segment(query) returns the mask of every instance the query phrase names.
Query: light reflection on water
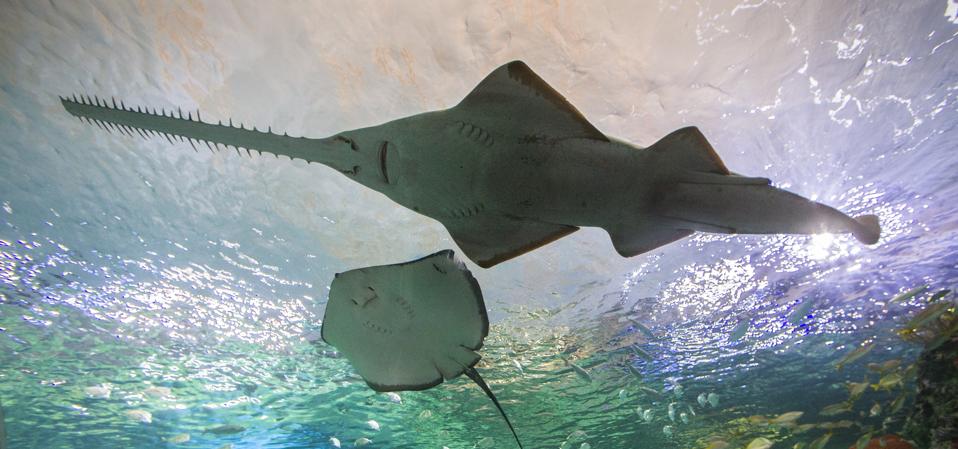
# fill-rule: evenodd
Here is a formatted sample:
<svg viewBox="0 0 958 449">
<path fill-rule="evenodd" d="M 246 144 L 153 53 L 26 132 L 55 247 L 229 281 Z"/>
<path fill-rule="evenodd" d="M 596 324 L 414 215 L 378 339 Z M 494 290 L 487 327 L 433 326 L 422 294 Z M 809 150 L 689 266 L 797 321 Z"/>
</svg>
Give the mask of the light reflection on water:
<svg viewBox="0 0 958 449">
<path fill-rule="evenodd" d="M 169 241 L 170 254 L 149 250 L 135 259 L 92 251 L 85 253 L 37 232 L 24 236 L 11 224 L 2 241 L 3 347 L 5 402 L 16 425 L 58 432 L 33 442 L 54 445 L 82 441 L 149 446 L 186 431 L 192 445 L 253 444 L 294 447 L 324 444 L 334 434 L 347 442 L 364 435 L 397 447 L 417 447 L 425 441 L 468 447 L 504 429 L 478 390 L 461 380 L 432 391 L 404 394 L 401 407 L 369 391 L 330 347 L 317 340 L 321 304 L 311 283 L 283 278 L 282 270 L 265 268 L 238 243 L 208 241 L 193 248 Z M 524 439 L 558 447 L 573 429 L 582 429 L 595 444 L 691 444 L 739 417 L 799 409 L 811 416 L 842 393 L 836 385 L 849 378 L 828 370 L 829 363 L 866 337 L 878 337 L 884 348 L 879 359 L 914 355 L 887 331 L 908 307 L 887 307 L 886 300 L 903 289 L 896 284 L 910 273 L 877 273 L 885 252 L 901 251 L 894 243 L 864 250 L 845 235 L 740 237 L 702 235 L 679 244 L 711 255 L 701 261 L 680 264 L 656 286 L 644 286 L 660 266 L 654 256 L 616 283 L 589 282 L 577 294 L 582 298 L 556 310 L 516 311 L 492 331 L 481 368 L 519 426 Z M 665 407 L 672 402 L 699 410 L 689 426 L 666 421 Z M 561 358 L 570 357 L 591 371 L 595 382 L 588 384 L 569 372 Z M 693 401 L 702 392 L 717 392 L 726 406 L 714 410 Z M 882 215 L 890 231 L 884 239 L 894 242 L 903 215 Z M 634 412 L 636 406 L 655 409 L 657 417 L 647 424 Z M 227 436 L 208 431 L 223 423 L 243 429 Z M 141 410 L 151 412 L 150 424 L 139 423 L 128 414 Z M 385 429 L 373 435 L 362 423 L 375 418 Z M 808 390 L 800 403 L 782 407 L 799 391 Z M 627 350 L 635 344 L 652 357 L 649 361 Z M 660 432 L 664 424 L 679 427 L 671 439 Z M 208 263 L 187 253 L 200 251 L 213 257 Z M 297 296 L 265 296 L 278 291 L 299 291 Z M 688 397 L 673 397 L 675 385 L 682 385 Z M 651 337 L 639 332 L 634 321 L 649 327 Z M 732 335 L 743 322 L 748 327 L 737 339 Z M 631 364 L 643 378 L 638 380 L 625 364 Z M 156 387 L 169 388 L 169 394 L 156 395 Z M 571 317 L 592 317 L 575 325 Z M 651 289 L 655 295 L 636 297 Z"/>
</svg>

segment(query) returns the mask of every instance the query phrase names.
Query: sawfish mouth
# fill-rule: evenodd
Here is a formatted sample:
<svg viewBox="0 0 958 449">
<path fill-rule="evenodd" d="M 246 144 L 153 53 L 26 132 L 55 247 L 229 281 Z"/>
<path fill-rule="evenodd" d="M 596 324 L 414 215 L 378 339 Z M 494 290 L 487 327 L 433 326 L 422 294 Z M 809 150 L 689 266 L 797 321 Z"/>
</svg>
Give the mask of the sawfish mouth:
<svg viewBox="0 0 958 449">
<path fill-rule="evenodd" d="M 379 151 L 379 162 L 381 174 L 385 182 L 389 184 L 389 180 L 387 164 L 389 141 L 384 141 L 381 145 Z"/>
</svg>

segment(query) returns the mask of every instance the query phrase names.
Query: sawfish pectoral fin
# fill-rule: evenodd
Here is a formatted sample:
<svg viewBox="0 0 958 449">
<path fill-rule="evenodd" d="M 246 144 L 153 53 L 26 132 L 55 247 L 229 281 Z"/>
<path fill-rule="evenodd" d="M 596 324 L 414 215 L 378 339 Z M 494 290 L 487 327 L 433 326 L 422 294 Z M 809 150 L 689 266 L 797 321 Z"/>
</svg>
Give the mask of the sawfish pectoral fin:
<svg viewBox="0 0 958 449">
<path fill-rule="evenodd" d="M 560 225 L 496 215 L 462 218 L 452 218 L 441 221 L 463 253 L 481 267 L 488 268 L 543 246 L 578 230 L 576 226 Z"/>
<path fill-rule="evenodd" d="M 656 219 L 633 224 L 622 225 L 605 229 L 609 234 L 616 251 L 623 257 L 632 257 L 644 253 L 692 234 L 693 230 L 674 227 L 678 224 L 672 223 L 668 220 Z"/>
</svg>

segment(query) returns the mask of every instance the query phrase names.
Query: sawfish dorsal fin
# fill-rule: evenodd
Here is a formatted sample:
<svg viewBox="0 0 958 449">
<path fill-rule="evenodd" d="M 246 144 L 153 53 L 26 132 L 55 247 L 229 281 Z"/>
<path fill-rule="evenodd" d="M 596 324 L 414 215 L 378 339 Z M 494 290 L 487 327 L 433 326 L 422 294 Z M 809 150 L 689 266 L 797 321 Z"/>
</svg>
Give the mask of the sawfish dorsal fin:
<svg viewBox="0 0 958 449">
<path fill-rule="evenodd" d="M 517 126 L 523 126 L 522 132 L 529 135 L 543 134 L 555 138 L 585 138 L 608 142 L 608 138 L 590 123 L 572 104 L 521 61 L 512 61 L 496 69 L 480 82 L 456 107 L 479 116 L 507 119 Z"/>
</svg>

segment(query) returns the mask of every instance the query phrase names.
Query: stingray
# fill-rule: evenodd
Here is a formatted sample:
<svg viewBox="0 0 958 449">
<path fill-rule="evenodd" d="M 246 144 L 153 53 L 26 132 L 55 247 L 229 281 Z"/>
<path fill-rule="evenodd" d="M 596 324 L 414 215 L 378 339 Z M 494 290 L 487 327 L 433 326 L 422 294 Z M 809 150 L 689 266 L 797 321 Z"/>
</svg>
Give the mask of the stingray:
<svg viewBox="0 0 958 449">
<path fill-rule="evenodd" d="M 865 244 L 877 243 L 881 231 L 875 215 L 852 218 L 833 208 L 772 186 L 767 178 L 741 176 L 729 171 L 702 133 L 695 127 L 677 129 L 646 149 L 605 135 L 593 125 L 569 102 L 521 61 L 512 61 L 491 72 L 459 103 L 448 109 L 418 114 L 375 126 L 341 132 L 326 138 L 293 137 L 234 125 L 205 123 L 198 113 L 128 107 L 122 102 L 85 96 L 60 99 L 67 112 L 106 129 L 144 137 L 159 136 L 217 148 L 240 148 L 323 164 L 409 208 L 442 223 L 465 255 L 482 267 L 490 267 L 571 234 L 584 225 L 606 229 L 618 254 L 627 257 L 638 255 L 687 236 L 696 231 L 719 233 L 851 233 Z"/>
<path fill-rule="evenodd" d="M 476 383 L 494 403 L 521 448 L 518 436 L 496 397 L 475 368 L 480 358 L 478 352 L 490 328 L 481 291 L 476 280 L 461 262 L 457 261 L 452 250 L 445 250 L 411 262 L 357 269 L 336 275 L 331 285 L 321 332 L 324 341 L 337 348 L 372 389 L 381 392 L 425 390 L 464 374 Z"/>
</svg>

